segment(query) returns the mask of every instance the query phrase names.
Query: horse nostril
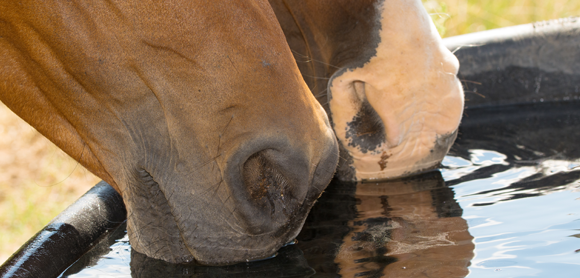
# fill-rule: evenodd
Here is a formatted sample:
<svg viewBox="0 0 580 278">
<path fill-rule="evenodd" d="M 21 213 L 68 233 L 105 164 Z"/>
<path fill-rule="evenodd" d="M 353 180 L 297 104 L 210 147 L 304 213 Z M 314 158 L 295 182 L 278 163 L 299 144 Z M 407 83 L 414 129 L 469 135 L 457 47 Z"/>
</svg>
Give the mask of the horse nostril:
<svg viewBox="0 0 580 278">
<path fill-rule="evenodd" d="M 272 140 L 262 139 L 254 141 L 250 144 L 240 147 L 236 153 L 229 158 L 225 173 L 224 178 L 231 194 L 230 199 L 234 221 L 232 225 L 242 233 L 253 236 L 263 235 L 269 233 L 278 234 L 290 231 L 302 225 L 306 215 L 316 199 L 324 189 L 331 179 L 338 160 L 337 143 L 333 137 L 327 137 L 328 141 L 319 140 L 322 149 L 317 153 L 309 154 L 307 146 L 296 146 L 285 140 Z"/>
<path fill-rule="evenodd" d="M 361 104 L 360 108 L 357 114 L 353 117 L 351 121 L 347 123 L 346 139 L 350 141 L 348 146 L 358 147 L 365 153 L 369 151 L 373 151 L 386 140 L 385 127 L 379 115 L 372 107 L 366 99 Z"/>
<path fill-rule="evenodd" d="M 284 199 L 289 197 L 289 184 L 288 180 L 282 173 L 280 168 L 267 157 L 272 155 L 273 150 L 264 150 L 250 156 L 243 166 L 242 179 L 243 177 L 243 185 L 252 201 L 264 211 L 269 211 L 271 215 L 276 214 L 277 202 L 284 210 Z"/>
<path fill-rule="evenodd" d="M 268 141 L 268 145 L 276 147 L 247 152 L 243 150 L 239 152 L 240 156 L 248 157 L 235 164 L 230 164 L 231 169 L 229 184 L 235 204 L 235 217 L 239 220 L 237 224 L 244 229 L 246 233 L 256 235 L 273 231 L 288 224 L 303 204 L 307 193 L 310 188 L 309 183 L 310 171 L 307 157 L 300 152 L 288 148 L 286 144 L 277 144 Z M 249 156 L 243 155 L 249 152 Z"/>
</svg>

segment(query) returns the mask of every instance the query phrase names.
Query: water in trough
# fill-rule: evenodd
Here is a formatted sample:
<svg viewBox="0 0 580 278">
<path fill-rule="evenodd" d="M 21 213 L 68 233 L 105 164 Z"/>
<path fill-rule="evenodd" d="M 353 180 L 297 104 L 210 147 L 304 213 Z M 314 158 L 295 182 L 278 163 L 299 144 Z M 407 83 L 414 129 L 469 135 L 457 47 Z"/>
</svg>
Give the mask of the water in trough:
<svg viewBox="0 0 580 278">
<path fill-rule="evenodd" d="M 333 181 L 311 212 L 296 244 L 281 249 L 276 258 L 226 267 L 205 267 L 189 265 L 172 265 L 151 259 L 132 251 L 123 226 L 119 228 L 63 273 L 61 277 L 543 277 L 576 277 L 580 271 L 580 144 L 580 102 L 504 106 L 466 110 L 457 141 L 440 170 L 396 181 L 354 184 Z"/>
</svg>

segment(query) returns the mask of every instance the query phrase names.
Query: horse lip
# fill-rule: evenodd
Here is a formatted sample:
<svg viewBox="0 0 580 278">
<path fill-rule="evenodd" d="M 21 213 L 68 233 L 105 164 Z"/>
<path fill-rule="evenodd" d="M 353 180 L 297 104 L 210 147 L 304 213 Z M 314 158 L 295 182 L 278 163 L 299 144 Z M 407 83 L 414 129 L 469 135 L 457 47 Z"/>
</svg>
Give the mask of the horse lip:
<svg viewBox="0 0 580 278">
<path fill-rule="evenodd" d="M 281 248 L 290 244 L 298 234 L 310 210 L 311 206 L 301 206 L 293 216 L 296 219 L 300 219 L 300 221 L 296 221 L 292 223 L 287 223 L 280 229 L 273 234 L 272 234 L 278 241 L 268 245 L 260 242 L 260 248 L 241 248 L 219 247 L 214 247 L 202 246 L 201 249 L 205 249 L 197 254 L 214 253 L 212 254 L 218 253 L 223 254 L 224 252 L 231 251 L 240 253 L 244 253 L 244 255 L 231 255 L 226 257 L 221 254 L 219 261 L 206 261 L 205 258 L 195 258 L 197 263 L 204 265 L 210 265 L 214 266 L 225 265 L 229 265 L 237 263 L 267 259 L 277 252 Z M 320 194 L 310 189 L 305 199 L 305 203 L 314 203 Z"/>
<path fill-rule="evenodd" d="M 199 237 L 190 237 L 194 234 L 189 234 L 181 232 L 185 226 L 173 219 L 179 228 L 179 236 L 184 245 L 183 254 L 174 258 L 173 263 L 198 263 L 202 265 L 225 265 L 252 260 L 262 259 L 270 256 L 292 239 L 296 237 L 300 230 L 312 205 L 320 194 L 319 188 L 309 187 L 303 200 L 301 200 L 300 205 L 287 219 L 294 219 L 286 221 L 281 226 L 274 230 L 256 235 L 249 235 L 241 231 L 233 229 L 235 223 L 222 222 L 222 228 L 226 228 L 227 232 L 222 235 L 230 234 L 229 239 L 227 243 L 223 244 L 213 245 L 212 242 L 218 242 L 222 241 L 221 236 L 211 238 L 213 234 L 199 234 Z M 148 178 L 149 183 L 162 188 L 164 184 L 158 184 L 149 173 L 148 171 L 144 170 L 139 172 Z M 228 225 L 232 228 L 229 228 L 223 225 Z M 172 215 L 176 218 L 176 213 Z M 147 254 L 148 250 L 143 250 Z"/>
</svg>

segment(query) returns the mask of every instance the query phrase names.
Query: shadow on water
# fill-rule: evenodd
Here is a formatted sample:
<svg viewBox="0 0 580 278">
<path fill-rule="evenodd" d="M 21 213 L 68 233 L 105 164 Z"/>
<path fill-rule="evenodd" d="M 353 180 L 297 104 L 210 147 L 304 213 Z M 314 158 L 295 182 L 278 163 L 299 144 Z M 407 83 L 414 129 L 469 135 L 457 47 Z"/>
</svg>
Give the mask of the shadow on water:
<svg viewBox="0 0 580 278">
<path fill-rule="evenodd" d="M 134 251 L 131 252 L 131 276 L 137 278 L 177 277 L 271 277 L 311 277 L 315 272 L 308 264 L 305 259 L 301 250 L 295 246 L 289 246 L 281 249 L 276 257 L 268 260 L 261 261 L 222 267 L 215 267 L 184 265 L 176 265 L 150 258 L 144 255 Z"/>
</svg>

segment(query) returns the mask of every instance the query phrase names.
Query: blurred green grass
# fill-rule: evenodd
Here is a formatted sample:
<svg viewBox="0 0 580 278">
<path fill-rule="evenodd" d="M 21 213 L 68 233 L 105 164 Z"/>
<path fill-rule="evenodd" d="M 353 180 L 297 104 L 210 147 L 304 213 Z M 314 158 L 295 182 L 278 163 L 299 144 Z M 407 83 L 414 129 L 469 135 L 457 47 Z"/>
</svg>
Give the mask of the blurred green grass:
<svg viewBox="0 0 580 278">
<path fill-rule="evenodd" d="M 566 17 L 576 16 L 580 16 L 580 1 L 576 0 L 516 0 L 512 1 L 498 0 L 479 1 L 473 0 L 423 0 L 423 4 L 430 14 L 442 37 L 446 37 L 504 27 L 547 20 Z"/>
<path fill-rule="evenodd" d="M 0 263 L 4 262 L 13 252 L 61 211 L 78 198 L 99 180 L 70 158 L 6 108 L 0 104 Z M 580 0 L 517 0 L 513 1 L 497 0 L 486 1 L 464 0 L 422 0 L 434 21 L 442 37 L 446 37 L 508 26 L 571 16 L 580 16 Z"/>
<path fill-rule="evenodd" d="M 0 263 L 2 263 L 32 236 L 69 205 L 100 180 L 81 166 L 12 112 L 0 102 Z"/>
</svg>

